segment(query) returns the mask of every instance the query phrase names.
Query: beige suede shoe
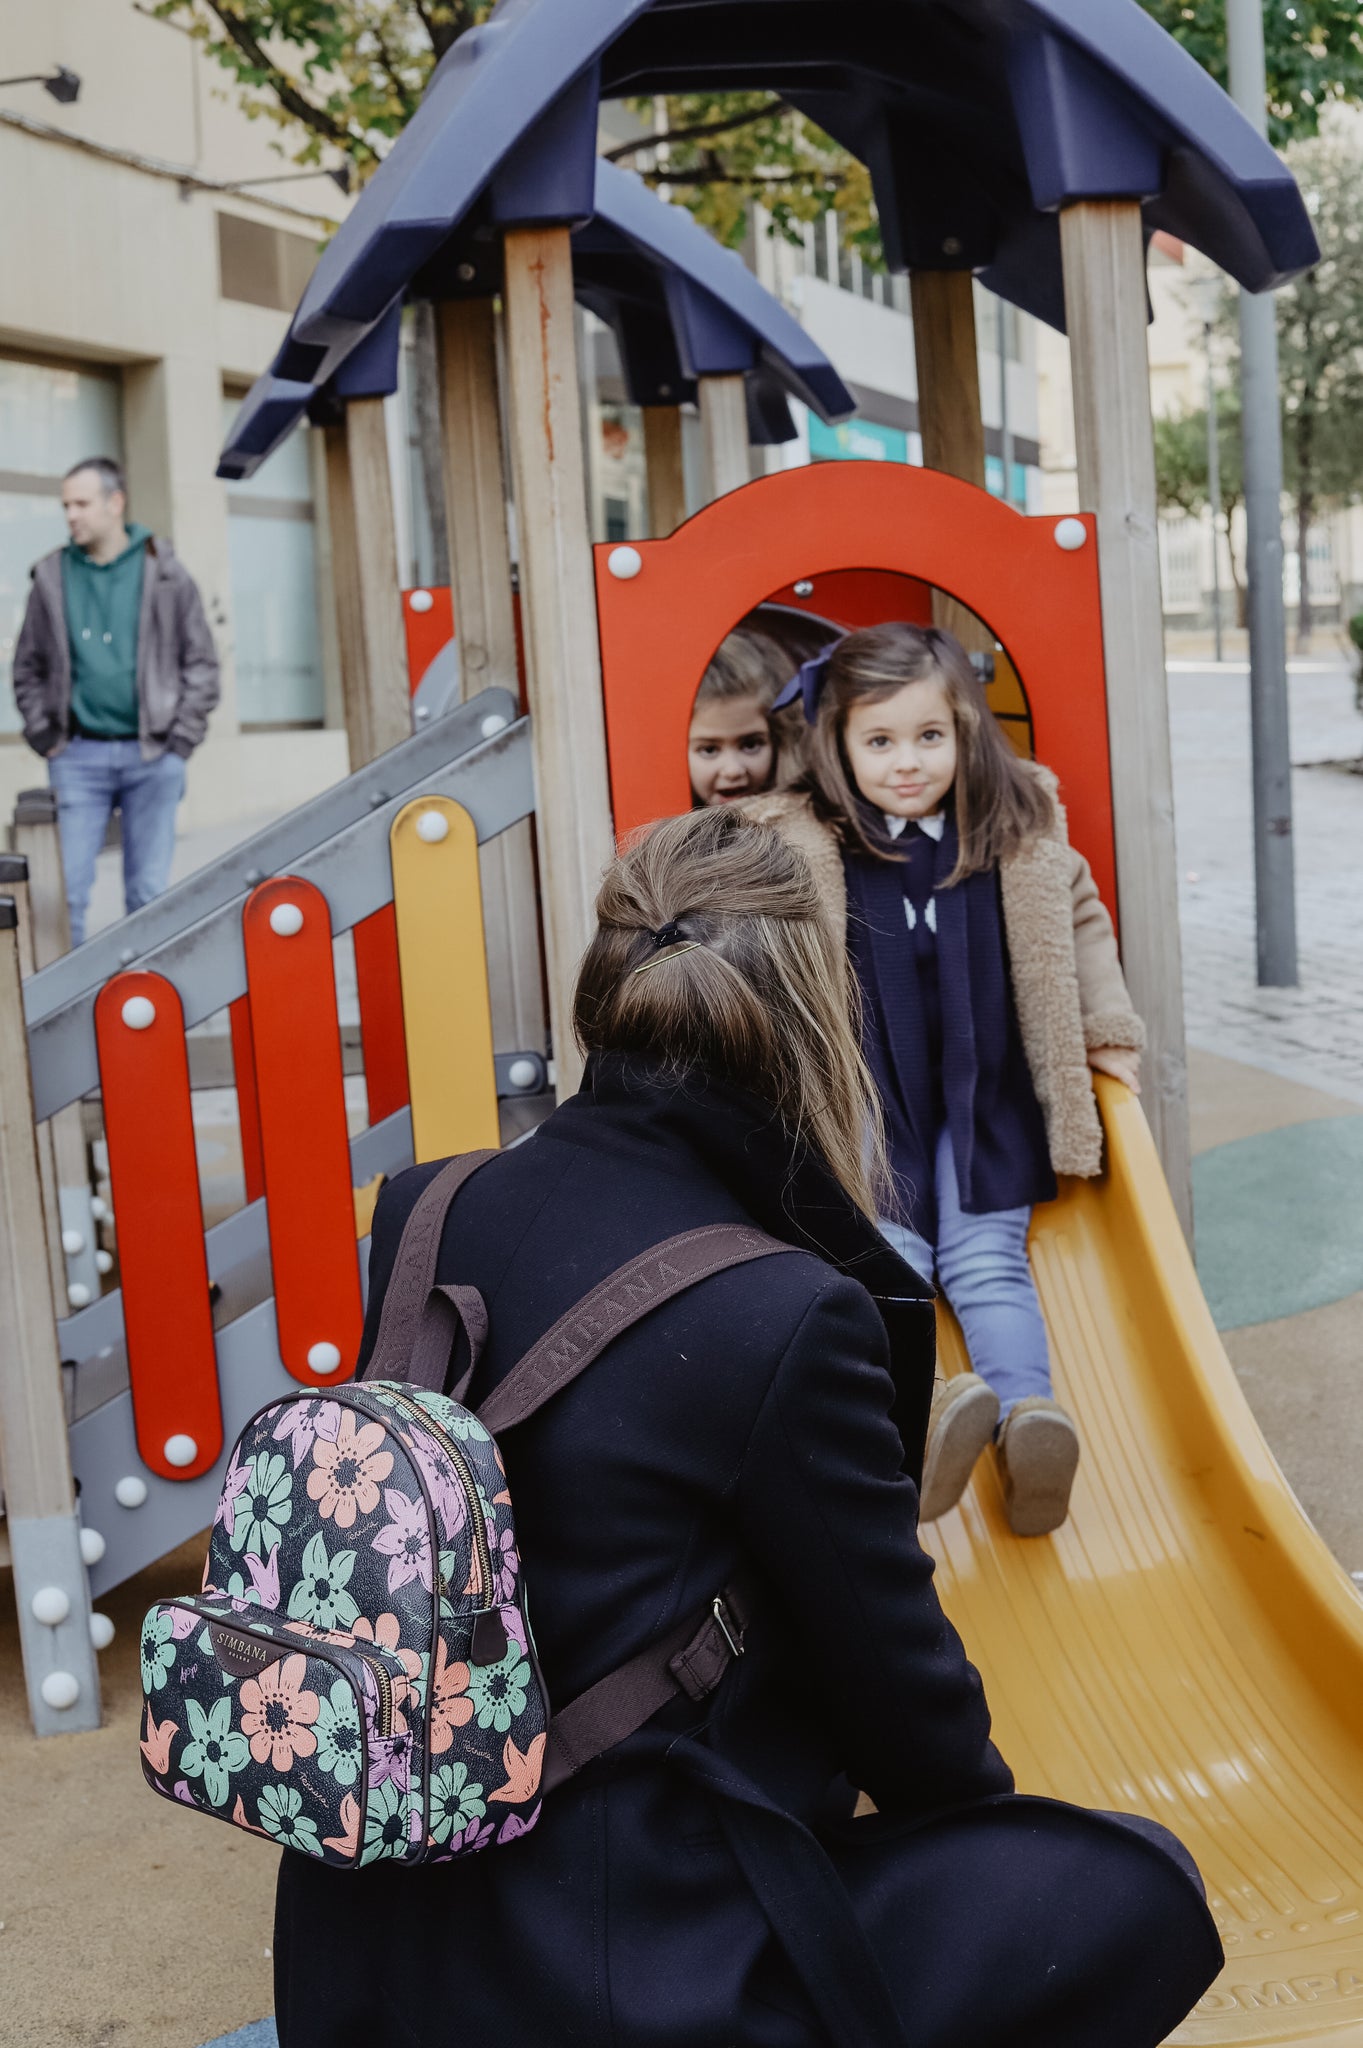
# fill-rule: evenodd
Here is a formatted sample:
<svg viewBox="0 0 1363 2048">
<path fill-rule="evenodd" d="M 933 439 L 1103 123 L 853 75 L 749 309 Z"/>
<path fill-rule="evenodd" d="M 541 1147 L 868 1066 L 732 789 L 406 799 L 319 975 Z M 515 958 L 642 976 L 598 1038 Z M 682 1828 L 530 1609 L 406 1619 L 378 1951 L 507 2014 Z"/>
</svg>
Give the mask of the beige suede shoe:
<svg viewBox="0 0 1363 2048">
<path fill-rule="evenodd" d="M 920 1507 L 920 1523 L 932 1522 L 958 1505 L 979 1455 L 991 1439 L 998 1419 L 998 1397 L 983 1379 L 971 1372 L 937 1382 L 934 1389 L 926 1449 Z"/>
<path fill-rule="evenodd" d="M 1037 1536 L 1051 1533 L 1065 1521 L 1080 1452 L 1077 1428 L 1065 1410 L 1051 1397 L 1030 1397 L 1015 1404 L 1004 1421 L 998 1437 L 997 1452 L 1007 1517 L 1014 1535 Z"/>
</svg>

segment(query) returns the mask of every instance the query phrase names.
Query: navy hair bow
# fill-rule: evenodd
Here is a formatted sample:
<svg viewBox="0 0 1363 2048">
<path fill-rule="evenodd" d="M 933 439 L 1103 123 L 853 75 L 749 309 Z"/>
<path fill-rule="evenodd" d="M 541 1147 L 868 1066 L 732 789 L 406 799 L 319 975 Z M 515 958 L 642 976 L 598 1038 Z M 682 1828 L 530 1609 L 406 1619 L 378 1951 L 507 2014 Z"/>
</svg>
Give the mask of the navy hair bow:
<svg viewBox="0 0 1363 2048">
<path fill-rule="evenodd" d="M 843 636 L 839 636 L 816 656 L 803 664 L 771 704 L 773 710 L 779 710 L 793 703 L 798 699 L 802 700 L 805 719 L 812 726 L 817 720 L 819 696 L 824 684 L 832 655 Z"/>
</svg>

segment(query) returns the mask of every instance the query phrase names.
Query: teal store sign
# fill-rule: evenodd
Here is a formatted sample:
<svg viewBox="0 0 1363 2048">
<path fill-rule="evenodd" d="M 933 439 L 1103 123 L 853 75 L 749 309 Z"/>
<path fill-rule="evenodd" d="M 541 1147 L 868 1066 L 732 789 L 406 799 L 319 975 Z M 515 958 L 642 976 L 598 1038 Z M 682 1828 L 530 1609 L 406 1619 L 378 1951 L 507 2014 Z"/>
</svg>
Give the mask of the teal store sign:
<svg viewBox="0 0 1363 2048">
<path fill-rule="evenodd" d="M 857 418 L 830 427 L 811 412 L 809 419 L 809 451 L 812 460 L 857 459 L 907 463 L 909 459 L 908 437 L 906 432 Z"/>
</svg>

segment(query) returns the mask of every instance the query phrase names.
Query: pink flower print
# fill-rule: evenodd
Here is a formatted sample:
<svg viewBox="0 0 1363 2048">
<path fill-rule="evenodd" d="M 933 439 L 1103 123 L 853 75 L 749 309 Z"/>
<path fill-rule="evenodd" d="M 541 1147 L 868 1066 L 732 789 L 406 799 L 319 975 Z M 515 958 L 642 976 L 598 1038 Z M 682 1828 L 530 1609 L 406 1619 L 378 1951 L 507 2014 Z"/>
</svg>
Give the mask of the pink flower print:
<svg viewBox="0 0 1363 2048">
<path fill-rule="evenodd" d="M 384 1491 L 384 1503 L 390 1520 L 372 1540 L 372 1549 L 389 1557 L 387 1588 L 390 1595 L 418 1579 L 427 1592 L 432 1591 L 432 1563 L 429 1532 L 423 1502 L 410 1499 L 398 1489 L 389 1488 Z"/>
<path fill-rule="evenodd" d="M 275 1610 L 280 1604 L 280 1589 L 278 1564 L 280 1545 L 276 1544 L 271 1551 L 268 1560 L 263 1563 L 255 1555 L 248 1553 L 244 1559 L 253 1583 L 253 1589 L 264 1606 Z"/>
<path fill-rule="evenodd" d="M 369 1771 L 371 1788 L 376 1788 L 388 1781 L 405 1793 L 409 1786 L 413 1739 L 405 1727 L 396 1725 L 392 1736 L 370 1735 L 368 1742 Z"/>
<path fill-rule="evenodd" d="M 510 1815 L 503 1824 L 497 1836 L 498 1846 L 507 1843 L 529 1832 L 538 1820 L 542 1804 L 535 1807 L 529 1816 L 523 1819 L 515 1814 Z"/>
<path fill-rule="evenodd" d="M 466 1517 L 463 1489 L 452 1481 L 448 1473 L 432 1454 L 429 1444 L 415 1431 L 404 1436 L 404 1442 L 424 1479 L 448 1542 L 463 1528 Z"/>
<path fill-rule="evenodd" d="M 178 1800 L 190 1806 L 197 1805 L 189 1786 L 187 1779 L 181 1778 L 174 1783 L 173 1790 L 173 1796 Z"/>
<path fill-rule="evenodd" d="M 295 1400 L 285 1407 L 273 1431 L 273 1438 L 276 1442 L 289 1441 L 291 1449 L 293 1470 L 298 1471 L 311 1448 L 316 1434 L 316 1414 L 315 1405 L 305 1400 Z"/>
<path fill-rule="evenodd" d="M 334 1850 L 347 1859 L 353 1859 L 358 1843 L 360 1812 L 359 1806 L 353 1795 L 347 1793 L 340 1802 L 339 1817 L 344 1833 L 336 1838 L 324 1838 L 324 1846 Z"/>
<path fill-rule="evenodd" d="M 171 1640 L 178 1641 L 186 1639 L 200 1624 L 200 1617 L 197 1613 L 181 1607 L 170 1608 Z"/>
<path fill-rule="evenodd" d="M 341 1404 L 333 1400 L 323 1400 L 316 1405 L 313 1419 L 316 1436 L 330 1442 L 336 1442 L 343 1416 L 351 1412 L 342 1408 Z"/>
<path fill-rule="evenodd" d="M 525 1622 L 518 1608 L 513 1604 L 505 1604 L 501 1609 L 503 1624 L 506 1630 L 509 1642 L 515 1642 L 523 1656 L 528 1656 L 529 1652 Z"/>
<path fill-rule="evenodd" d="M 440 1637 L 437 1643 L 436 1664 L 431 1689 L 429 1712 L 429 1746 L 432 1754 L 440 1754 L 451 1747 L 455 1729 L 467 1723 L 473 1714 L 473 1702 L 467 1695 L 470 1668 L 463 1662 L 449 1662 L 445 1639 Z"/>
<path fill-rule="evenodd" d="M 519 1559 L 513 1531 L 508 1528 L 501 1531 L 500 1536 L 494 1536 L 490 1546 L 493 1574 L 491 1597 L 499 1604 L 513 1601 L 516 1579 L 519 1572 Z"/>
<path fill-rule="evenodd" d="M 251 1756 L 258 1763 L 269 1763 L 277 1773 L 290 1769 L 296 1757 L 312 1756 L 317 1746 L 311 1724 L 316 1721 L 319 1709 L 318 1695 L 303 1688 L 307 1659 L 297 1653 L 267 1668 L 257 1678 L 247 1678 L 240 1688 L 241 1726 L 250 1741 Z"/>
<path fill-rule="evenodd" d="M 371 1641 L 402 1663 L 408 1681 L 418 1679 L 422 1666 L 422 1656 L 414 1649 L 400 1645 L 400 1621 L 394 1613 L 380 1615 L 375 1623 L 366 1616 L 359 1617 L 353 1625 L 354 1639 Z M 405 1688 L 401 1688 L 404 1700 L 412 1691 L 410 1684 Z"/>
<path fill-rule="evenodd" d="M 307 1480 L 308 1497 L 317 1502 L 322 1518 L 334 1518 L 337 1528 L 350 1529 L 358 1513 L 370 1514 L 379 1505 L 378 1483 L 388 1477 L 392 1468 L 392 1453 L 382 1448 L 386 1431 L 380 1423 L 365 1423 L 357 1428 L 355 1414 L 334 1404 L 323 1404 L 336 1409 L 341 1418 L 334 1441 L 322 1436 L 320 1422 L 312 1453 L 314 1468 Z"/>
<path fill-rule="evenodd" d="M 240 1446 L 234 1449 L 232 1460 L 224 1479 L 222 1491 L 214 1519 L 215 1525 L 221 1523 L 229 1539 L 233 1536 L 235 1528 L 235 1504 L 238 1497 L 248 1484 L 250 1476 L 250 1468 L 240 1462 Z"/>
<path fill-rule="evenodd" d="M 493 1837 L 495 1826 L 495 1822 L 487 1822 L 484 1826 L 475 1818 L 470 1822 L 465 1830 L 454 1836 L 451 1842 L 451 1852 L 455 1854 L 478 1851 L 484 1848 Z"/>
</svg>

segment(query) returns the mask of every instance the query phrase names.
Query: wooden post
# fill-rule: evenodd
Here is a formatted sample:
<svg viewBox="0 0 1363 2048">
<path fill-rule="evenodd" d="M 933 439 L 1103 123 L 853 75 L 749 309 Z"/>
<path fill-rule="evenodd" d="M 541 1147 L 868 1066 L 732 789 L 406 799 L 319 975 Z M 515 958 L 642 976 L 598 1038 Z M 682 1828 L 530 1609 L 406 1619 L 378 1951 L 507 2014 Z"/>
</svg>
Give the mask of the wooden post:
<svg viewBox="0 0 1363 2048">
<path fill-rule="evenodd" d="M 362 397 L 348 402 L 343 425 L 325 429 L 326 464 L 342 682 L 352 772 L 411 735 L 411 716 L 399 588 L 395 531 L 383 399 Z"/>
<path fill-rule="evenodd" d="M 65 1256 L 61 1243 L 60 1204 L 52 1123 L 49 1119 L 36 1129 L 46 1239 L 54 1301 L 64 1304 L 67 1281 Z M 26 856 L 18 854 L 0 854 L 0 895 L 12 897 L 17 913 L 18 952 L 21 978 L 26 980 L 37 968 Z"/>
<path fill-rule="evenodd" d="M 99 1679 L 91 1637 L 88 1583 L 82 1559 L 60 1375 L 52 1278 L 44 1241 L 42 1196 L 22 997 L 16 904 L 0 897 L 0 1445 L 8 1530 L 30 1711 L 38 1734 L 98 1728 L 100 1721 Z"/>
<path fill-rule="evenodd" d="M 914 271 L 910 279 L 920 429 L 924 466 L 956 476 L 981 488 L 986 486 L 985 443 L 979 380 L 973 279 L 969 271 Z M 993 653 L 994 635 L 973 614 L 946 593 L 934 592 L 934 622 L 956 634 L 968 651 Z"/>
<path fill-rule="evenodd" d="M 1123 961 L 1134 1002 L 1147 1027 L 1145 1104 L 1181 1223 L 1191 1235 L 1192 1200 L 1175 836 L 1146 329 L 1147 297 L 1140 207 L 1135 201 L 1079 201 L 1061 213 L 1066 308 L 1071 357 L 1080 504 L 1096 515 Z"/>
<path fill-rule="evenodd" d="M 437 310 L 444 477 L 453 606 L 463 697 L 495 684 L 520 694 L 502 461 L 495 310 L 491 299 L 442 301 Z M 499 1052 L 544 1051 L 547 1037 L 531 820 L 527 818 L 479 848 L 494 1047 Z"/>
<path fill-rule="evenodd" d="M 52 1176 L 48 1222 L 56 1299 L 61 1312 L 94 1299 L 100 1293 L 88 1152 L 81 1105 L 74 1102 L 46 1121 L 39 1139 L 45 1185 Z M 70 950 L 70 932 L 55 796 L 47 789 L 21 792 L 16 805 L 11 835 L 15 853 L 27 862 L 28 881 L 18 898 L 23 926 L 20 943 L 21 970 L 25 973 L 45 967 Z M 80 1250 L 68 1255 L 61 1249 L 64 1234 L 80 1241 Z M 68 1288 L 77 1290 L 69 1301 Z"/>
<path fill-rule="evenodd" d="M 579 959 L 595 928 L 594 903 L 603 873 L 613 854 L 599 647 L 581 437 L 570 236 L 566 228 L 513 228 L 505 233 L 505 294 L 511 435 L 519 536 L 522 616 L 536 768 L 538 838 L 556 1084 L 560 1098 L 576 1090 L 581 1064 L 572 1034 L 572 996 Z"/>
<path fill-rule="evenodd" d="M 740 374 L 699 378 L 699 401 L 709 489 L 713 500 L 750 481 L 749 451 L 745 378 Z"/>
<path fill-rule="evenodd" d="M 687 515 L 684 470 L 682 416 L 680 406 L 656 405 L 642 408 L 651 533 L 653 538 L 665 538 L 684 522 Z"/>
</svg>

